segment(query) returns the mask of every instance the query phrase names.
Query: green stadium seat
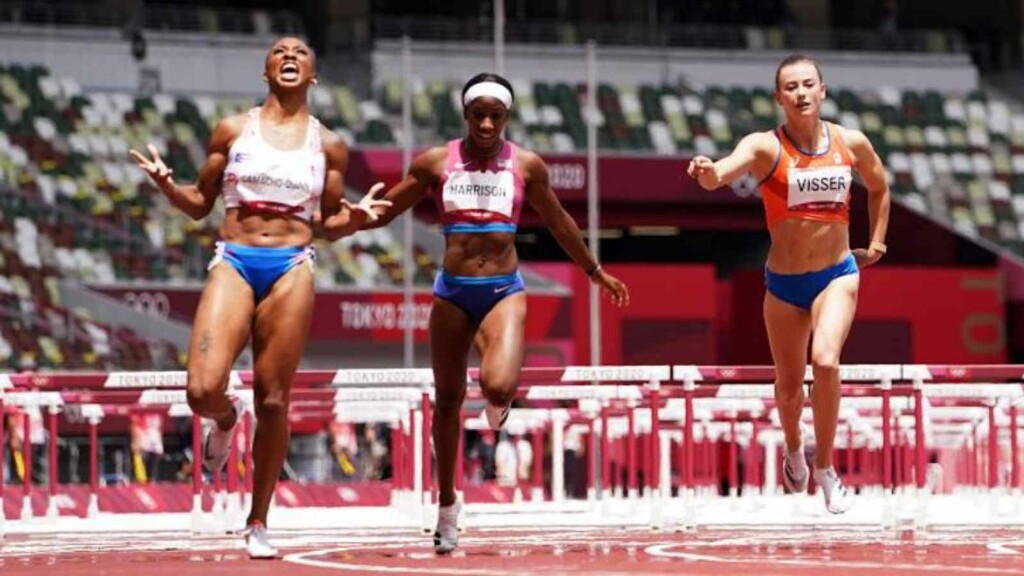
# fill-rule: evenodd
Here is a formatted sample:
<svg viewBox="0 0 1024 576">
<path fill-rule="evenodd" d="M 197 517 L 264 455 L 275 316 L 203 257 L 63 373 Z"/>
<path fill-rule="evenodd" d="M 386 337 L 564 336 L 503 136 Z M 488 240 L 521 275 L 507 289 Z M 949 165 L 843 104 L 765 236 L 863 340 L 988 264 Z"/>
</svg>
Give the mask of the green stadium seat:
<svg viewBox="0 0 1024 576">
<path fill-rule="evenodd" d="M 1012 160 L 1008 148 L 1001 144 L 1000 146 L 994 147 L 991 153 L 991 158 L 996 176 L 1004 180 L 1009 181 L 1013 172 Z"/>
<path fill-rule="evenodd" d="M 949 150 L 957 152 L 962 152 L 968 150 L 968 143 L 967 134 L 961 125 L 951 125 L 946 129 L 947 140 L 949 144 Z"/>
<path fill-rule="evenodd" d="M 908 150 L 913 151 L 924 151 L 926 148 L 926 144 L 923 130 L 920 126 L 909 125 L 904 131 L 904 141 Z"/>
</svg>

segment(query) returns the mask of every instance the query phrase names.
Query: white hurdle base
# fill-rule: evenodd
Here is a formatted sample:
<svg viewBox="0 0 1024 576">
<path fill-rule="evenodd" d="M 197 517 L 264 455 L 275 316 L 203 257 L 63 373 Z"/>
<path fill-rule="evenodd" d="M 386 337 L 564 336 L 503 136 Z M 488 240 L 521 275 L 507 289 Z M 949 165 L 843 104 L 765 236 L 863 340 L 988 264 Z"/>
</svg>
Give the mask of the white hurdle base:
<svg viewBox="0 0 1024 576">
<path fill-rule="evenodd" d="M 834 515 L 827 512 L 821 495 L 756 495 L 740 498 L 718 497 L 698 497 L 691 500 L 685 497 L 665 498 L 662 507 L 665 526 L 678 530 L 683 529 L 723 527 L 762 527 L 766 525 L 820 526 L 853 526 L 874 527 L 884 530 L 919 530 L 931 527 L 1024 525 L 1024 515 L 1012 504 L 1008 495 L 947 494 L 937 495 L 890 495 L 882 493 L 855 495 L 853 507 L 844 514 Z"/>
<path fill-rule="evenodd" d="M 33 512 L 32 507 L 31 497 L 26 495 L 23 498 L 23 500 L 20 519 L 23 521 L 28 521 L 32 520 L 34 516 Z"/>
</svg>

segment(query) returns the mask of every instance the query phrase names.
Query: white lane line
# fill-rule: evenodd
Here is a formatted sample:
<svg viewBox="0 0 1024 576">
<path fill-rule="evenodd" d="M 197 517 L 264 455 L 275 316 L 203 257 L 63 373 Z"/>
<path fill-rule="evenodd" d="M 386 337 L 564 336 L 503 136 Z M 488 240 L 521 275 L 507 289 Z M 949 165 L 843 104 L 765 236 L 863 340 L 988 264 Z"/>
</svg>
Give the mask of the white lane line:
<svg viewBox="0 0 1024 576">
<path fill-rule="evenodd" d="M 935 565 L 925 564 L 898 564 L 887 562 L 842 561 L 833 559 L 822 560 L 758 557 L 740 558 L 732 557 L 728 558 L 671 550 L 671 548 L 686 545 L 674 543 L 654 545 L 645 549 L 646 553 L 656 557 L 667 558 L 675 558 L 687 560 L 720 563 L 765 565 L 763 564 L 819 567 L 826 570 L 842 568 L 877 570 L 915 570 L 920 571 L 982 573 L 997 574 L 1024 574 L 1024 570 L 1012 568 L 997 568 L 970 566 Z"/>
<path fill-rule="evenodd" d="M 580 568 L 577 566 L 568 566 L 560 568 L 549 566 L 540 566 L 533 570 L 528 569 L 521 566 L 512 571 L 503 571 L 499 569 L 437 568 L 409 567 L 355 564 L 347 564 L 340 561 L 334 562 L 314 559 L 310 557 L 356 550 L 355 548 L 347 547 L 320 551 L 290 554 L 283 557 L 284 561 L 312 567 L 349 571 L 387 573 L 444 575 L 463 576 L 495 576 L 510 575 L 521 576 L 525 574 L 549 574 L 552 568 L 556 568 L 558 574 L 566 574 L 565 568 Z M 636 571 L 597 571 L 591 570 L 581 571 L 575 570 L 571 573 L 587 574 L 593 576 L 632 576 Z M 444 562 L 444 557 L 435 557 L 432 551 L 418 559 L 430 562 Z"/>
<path fill-rule="evenodd" d="M 494 576 L 500 574 L 515 574 L 515 572 L 503 572 L 492 569 L 470 569 L 407 567 L 358 564 L 350 564 L 334 561 L 316 560 L 312 557 L 333 554 L 340 554 L 354 549 L 350 547 L 291 554 L 282 557 L 284 561 L 307 566 L 348 571 L 358 571 L 388 573 L 428 574 L 468 576 Z"/>
<path fill-rule="evenodd" d="M 995 542 L 988 543 L 986 546 L 989 551 L 995 554 L 1014 555 L 1019 555 L 1023 553 L 1019 550 L 1011 549 L 1006 547 L 1010 546 L 1024 548 L 1024 540 L 1013 540 L 1015 541 Z"/>
</svg>

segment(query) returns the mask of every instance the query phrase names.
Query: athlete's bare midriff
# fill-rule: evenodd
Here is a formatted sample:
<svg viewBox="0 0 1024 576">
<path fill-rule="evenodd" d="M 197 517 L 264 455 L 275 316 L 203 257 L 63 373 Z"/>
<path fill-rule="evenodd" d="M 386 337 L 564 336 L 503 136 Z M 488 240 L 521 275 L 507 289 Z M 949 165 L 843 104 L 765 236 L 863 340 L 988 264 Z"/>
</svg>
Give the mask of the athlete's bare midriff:
<svg viewBox="0 0 1024 576">
<path fill-rule="evenodd" d="M 260 247 L 282 247 L 305 246 L 312 242 L 313 232 L 309 223 L 304 220 L 289 216 L 257 211 L 244 207 L 227 209 L 223 224 L 220 229 L 220 236 L 224 241 L 237 244 Z"/>
<path fill-rule="evenodd" d="M 513 274 L 518 266 L 518 258 L 514 243 L 515 234 L 506 232 L 489 232 L 487 233 L 452 233 L 447 236 L 443 267 L 448 274 L 463 276 L 487 276 Z"/>
<path fill-rule="evenodd" d="M 788 218 L 778 222 L 770 231 L 772 242 L 767 261 L 767 266 L 770 271 L 780 274 L 798 274 L 820 270 L 840 262 L 849 252 L 849 242 L 848 225 L 843 223 L 793 218 Z"/>
</svg>

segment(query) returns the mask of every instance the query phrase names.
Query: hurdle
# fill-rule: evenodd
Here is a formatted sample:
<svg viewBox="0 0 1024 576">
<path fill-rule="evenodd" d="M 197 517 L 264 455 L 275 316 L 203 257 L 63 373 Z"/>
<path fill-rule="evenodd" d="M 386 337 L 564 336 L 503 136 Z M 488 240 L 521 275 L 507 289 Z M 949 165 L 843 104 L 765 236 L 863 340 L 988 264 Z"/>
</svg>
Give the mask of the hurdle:
<svg viewBox="0 0 1024 576">
<path fill-rule="evenodd" d="M 1017 500 L 1021 492 L 1018 409 L 1024 396 L 1024 366 L 872 365 L 842 366 L 843 396 L 835 459 L 849 485 L 859 492 L 856 512 L 841 518 L 823 518 L 818 499 L 779 496 L 780 434 L 772 387 L 774 371 L 770 366 L 665 366 L 635 366 L 523 368 L 517 401 L 531 407 L 511 409 L 508 430 L 515 438 L 529 432 L 534 459 L 528 479 L 517 478 L 509 504 L 467 501 L 464 528 L 550 518 L 587 525 L 643 526 L 653 530 L 684 530 L 756 522 L 770 514 L 784 522 L 806 523 L 837 522 L 868 526 L 919 529 L 957 522 L 1024 524 Z M 387 521 L 374 511 L 358 517 L 362 523 L 429 530 L 436 519 L 436 479 L 431 452 L 432 370 L 426 369 L 300 371 L 291 396 L 294 416 L 313 422 L 383 422 L 390 430 L 392 472 Z M 103 419 L 140 406 L 186 416 L 185 372 L 116 372 L 108 374 L 23 373 L 0 376 L 0 410 L 43 409 L 50 434 L 45 514 L 33 514 L 31 469 L 23 477 L 20 517 L 0 517 L 0 531 L 56 529 L 60 522 L 57 446 L 60 414 L 72 411 L 89 425 L 88 503 L 82 519 L 100 521 L 116 516 L 101 509 L 96 430 Z M 193 466 L 188 528 L 196 534 L 237 530 L 251 499 L 251 474 L 242 481 L 233 467 L 206 485 L 199 466 Z M 565 451 L 567 431 L 583 438 L 587 490 L 581 499 L 567 497 Z M 254 424 L 251 371 L 231 372 L 229 393 L 243 399 L 242 446 L 250 446 Z M 484 430 L 487 421 L 471 406 L 481 400 L 478 369 L 470 369 L 463 423 L 466 430 Z M 927 461 L 936 452 L 959 455 L 937 481 L 938 468 Z M 982 507 L 977 517 L 950 518 L 948 510 L 965 502 Z M 466 493 L 466 470 L 459 450 L 456 479 L 457 494 L 461 500 Z M 202 422 L 193 416 L 193 452 L 199 454 Z M 544 446 L 551 446 L 550 480 L 545 480 Z M 31 467 L 31 447 L 25 442 L 23 457 Z M 245 470 L 251 470 L 251 450 L 245 449 Z M 234 442 L 230 460 L 242 458 Z M 727 450 L 721 459 L 714 455 L 719 446 Z M 275 515 L 291 509 L 275 506 Z M 724 484 L 726 496 L 715 495 Z"/>
</svg>

